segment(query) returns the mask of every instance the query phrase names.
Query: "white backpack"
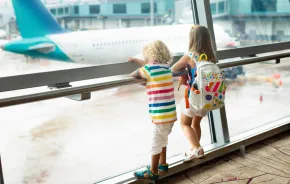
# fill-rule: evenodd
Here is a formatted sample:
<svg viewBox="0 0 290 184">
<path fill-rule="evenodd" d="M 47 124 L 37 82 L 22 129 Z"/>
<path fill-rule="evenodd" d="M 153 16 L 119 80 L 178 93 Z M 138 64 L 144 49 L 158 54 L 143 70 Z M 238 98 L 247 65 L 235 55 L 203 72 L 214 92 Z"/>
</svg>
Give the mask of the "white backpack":
<svg viewBox="0 0 290 184">
<path fill-rule="evenodd" d="M 193 108 L 197 110 L 201 110 L 206 112 L 218 109 L 224 106 L 225 94 L 226 89 L 224 72 L 214 63 L 207 61 L 207 56 L 203 53 L 199 58 L 196 64 L 197 68 L 197 76 L 194 82 L 191 87 L 190 92 L 189 99 L 189 103 Z M 202 59 L 202 56 L 205 56 L 205 60 Z"/>
</svg>

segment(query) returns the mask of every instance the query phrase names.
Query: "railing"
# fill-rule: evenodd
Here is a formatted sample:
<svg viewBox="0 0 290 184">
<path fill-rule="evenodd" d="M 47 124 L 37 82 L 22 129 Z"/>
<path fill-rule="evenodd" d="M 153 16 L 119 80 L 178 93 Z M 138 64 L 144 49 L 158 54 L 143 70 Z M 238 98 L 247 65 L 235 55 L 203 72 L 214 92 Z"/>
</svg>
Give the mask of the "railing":
<svg viewBox="0 0 290 184">
<path fill-rule="evenodd" d="M 77 94 L 85 93 L 89 92 L 98 91 L 119 86 L 132 84 L 136 84 L 144 82 L 143 80 L 135 80 L 134 78 L 128 77 L 127 78 L 123 78 L 118 80 L 100 83 L 76 87 L 72 87 L 61 89 L 57 89 L 45 92 L 37 93 L 16 97 L 0 99 L 0 107 L 4 107 L 28 103 L 57 98 L 64 97 Z M 263 56 L 259 56 L 251 58 L 243 59 L 241 59 L 224 63 L 218 63 L 218 66 L 221 68 L 233 67 L 238 66 L 266 61 L 270 60 L 274 60 L 287 57 L 290 57 L 290 53 L 288 52 L 284 52 L 286 53 L 271 54 Z"/>
</svg>

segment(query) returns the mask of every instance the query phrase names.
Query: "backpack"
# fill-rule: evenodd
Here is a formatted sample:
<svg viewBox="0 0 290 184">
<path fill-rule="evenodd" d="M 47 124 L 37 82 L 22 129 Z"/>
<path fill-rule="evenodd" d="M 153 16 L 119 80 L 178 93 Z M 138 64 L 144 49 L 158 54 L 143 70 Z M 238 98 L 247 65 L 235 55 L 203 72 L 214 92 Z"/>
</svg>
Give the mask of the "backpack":
<svg viewBox="0 0 290 184">
<path fill-rule="evenodd" d="M 220 108 L 224 106 L 225 94 L 226 90 L 225 77 L 224 73 L 215 63 L 209 62 L 206 53 L 199 56 L 196 64 L 197 68 L 197 75 L 194 80 L 189 91 L 188 100 L 189 104 L 195 109 L 199 111 L 199 110 L 206 111 L 211 111 Z M 203 55 L 204 57 L 206 59 L 203 59 Z"/>
</svg>

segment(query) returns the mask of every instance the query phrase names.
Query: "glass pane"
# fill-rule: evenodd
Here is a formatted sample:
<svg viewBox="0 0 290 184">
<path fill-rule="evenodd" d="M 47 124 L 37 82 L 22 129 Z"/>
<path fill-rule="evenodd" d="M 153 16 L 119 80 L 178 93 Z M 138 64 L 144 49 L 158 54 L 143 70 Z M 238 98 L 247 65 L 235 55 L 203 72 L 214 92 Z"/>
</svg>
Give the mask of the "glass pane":
<svg viewBox="0 0 290 184">
<path fill-rule="evenodd" d="M 6 26 L 8 23 L 7 32 L 9 39 L 0 41 L 5 51 L 1 50 L 0 59 L 1 63 L 0 72 L 0 76 L 7 76 L 41 72 L 61 69 L 78 68 L 86 66 L 102 65 L 127 62 L 128 57 L 137 57 L 142 58 L 142 47 L 147 43 L 157 39 L 161 39 L 167 44 L 173 55 L 178 55 L 187 51 L 188 43 L 188 35 L 193 18 L 190 0 L 181 0 L 177 1 L 173 0 L 147 1 L 125 1 L 121 2 L 101 0 L 100 1 L 82 0 L 63 0 L 61 1 L 56 0 L 42 1 L 47 8 L 49 8 L 55 17 L 44 16 L 37 11 L 39 7 L 33 7 L 35 11 L 32 12 L 21 4 L 15 7 L 20 7 L 23 15 L 15 22 L 13 7 L 11 2 L 6 6 L 2 6 L 0 1 L 0 14 L 3 14 L 3 20 Z M 154 9 L 151 11 L 151 1 Z M 54 23 L 56 17 L 59 23 Z M 20 21 L 21 26 L 17 25 Z M 62 30 L 63 27 L 66 31 Z"/>
<path fill-rule="evenodd" d="M 280 64 L 274 64 L 276 61 L 270 61 L 238 67 L 226 69 L 226 72 L 229 76 L 229 80 L 227 86 L 227 92 L 225 104 L 226 104 L 226 112 L 230 135 L 233 136 L 250 130 L 275 121 L 290 115 L 289 108 L 290 75 L 289 70 L 290 68 L 289 59 L 283 59 Z"/>
<path fill-rule="evenodd" d="M 218 13 L 215 9 L 211 8 L 215 34 L 217 41 L 217 46 L 218 50 L 225 49 L 258 45 L 281 42 L 290 40 L 290 35 L 288 23 L 289 22 L 290 6 L 289 1 L 265 0 L 211 0 L 211 7 L 218 3 Z"/>
<path fill-rule="evenodd" d="M 142 167 L 150 162 L 151 136 L 151 123 L 148 113 L 148 106 L 146 93 L 144 87 L 140 85 L 131 85 L 92 93 L 91 100 L 81 102 L 75 101 L 65 98 L 51 100 L 4 108 L 0 108 L 0 151 L 3 161 L 5 183 L 36 183 L 40 181 L 47 184 L 64 183 L 93 183 L 99 180 Z M 172 157 L 187 150 L 188 143 L 181 129 L 179 122 L 176 122 L 172 132 L 169 137 L 168 153 L 167 157 Z M 209 125 L 206 117 L 202 122 L 202 145 L 210 144 L 211 140 L 210 136 Z M 183 94 L 183 89 L 180 91 L 176 91 L 176 96 L 178 115 L 180 115 L 179 104 Z M 14 95 L 20 95 L 24 92 L 15 92 Z"/>
<path fill-rule="evenodd" d="M 99 14 L 100 12 L 100 5 L 90 5 L 90 14 Z"/>
</svg>

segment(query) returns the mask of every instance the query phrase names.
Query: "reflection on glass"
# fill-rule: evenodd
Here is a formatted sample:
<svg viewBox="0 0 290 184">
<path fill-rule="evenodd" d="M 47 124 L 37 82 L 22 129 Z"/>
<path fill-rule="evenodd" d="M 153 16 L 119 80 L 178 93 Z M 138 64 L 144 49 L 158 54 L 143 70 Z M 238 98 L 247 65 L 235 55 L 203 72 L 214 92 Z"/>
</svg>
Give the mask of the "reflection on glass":
<svg viewBox="0 0 290 184">
<path fill-rule="evenodd" d="M 124 173 L 148 164 L 151 146 L 151 126 L 152 124 L 148 115 L 148 100 L 144 86 L 138 85 L 131 85 L 118 88 L 92 93 L 92 99 L 87 101 L 79 102 L 64 98 L 57 99 L 4 108 L 0 108 L 0 151 L 3 161 L 5 183 L 38 183 L 38 182 L 50 184 L 61 183 L 93 183 L 99 180 L 119 174 Z M 173 128 L 173 132 L 169 135 L 168 158 L 186 151 L 188 147 L 188 143 L 181 129 L 179 122 L 176 122 Z M 209 125 L 206 117 L 202 122 L 202 145 L 210 144 L 211 140 L 210 136 Z M 183 95 L 183 90 L 176 92 L 176 97 L 178 116 L 180 116 L 180 108 L 179 104 Z"/>
<path fill-rule="evenodd" d="M 290 6 L 288 1 L 268 0 L 253 0 L 249 1 L 241 0 L 210 0 L 211 4 L 211 11 L 214 24 L 218 25 L 223 30 L 228 33 L 229 37 L 231 37 L 226 40 L 231 40 L 224 48 L 218 45 L 218 49 L 223 49 L 241 47 L 280 42 L 290 40 L 290 34 L 288 30 L 288 26 L 290 11 Z M 216 29 L 215 32 L 215 36 L 217 37 L 220 35 Z"/>
<path fill-rule="evenodd" d="M 0 70 L 2 76 L 48 71 L 67 68 L 76 68 L 85 66 L 98 65 L 127 62 L 128 57 L 141 57 L 141 49 L 143 45 L 151 41 L 159 39 L 164 41 L 168 46 L 173 55 L 183 53 L 187 51 L 188 41 L 188 35 L 193 19 L 190 0 L 181 0 L 177 1 L 173 0 L 152 0 L 145 2 L 141 0 L 119 2 L 106 0 L 94 1 L 84 0 L 80 1 L 76 0 L 65 0 L 61 1 L 42 1 L 47 8 L 47 12 L 51 12 L 55 17 L 43 16 L 43 10 L 37 6 L 33 7 L 35 10 L 32 14 L 28 6 L 24 6 L 20 3 L 14 9 L 22 17 L 16 22 L 13 18 L 6 23 L 10 25 L 7 34 L 7 40 L 0 41 L 0 45 L 3 45 L 4 51 L 0 53 L 1 62 L 5 63 Z M 8 10 L 11 16 L 14 16 L 13 5 L 10 3 L 1 7 L 0 11 Z M 18 53 L 16 62 L 11 62 L 9 58 L 4 58 L 7 52 L 14 53 Z M 19 31 L 23 37 L 12 37 L 12 35 L 19 35 Z M 54 23 L 54 17 L 58 19 L 58 23 Z M 8 73 L 7 70 L 12 70 L 13 73 Z M 27 31 L 28 27 L 34 31 Z M 63 63 L 57 62 L 51 60 L 61 61 Z M 23 66 L 27 69 L 21 70 Z M 62 28 L 69 32 L 64 32 Z"/>
<path fill-rule="evenodd" d="M 289 102 L 290 98 L 289 94 L 290 88 L 290 76 L 289 71 L 290 67 L 289 60 L 285 59 L 279 64 L 274 64 L 274 61 L 270 61 L 261 63 L 242 66 L 242 68 L 232 68 L 227 71 L 232 71 L 229 75 L 227 87 L 226 108 L 227 119 L 230 135 L 230 137 L 250 130 L 275 121 L 290 115 L 289 110 Z M 237 72 L 240 74 L 236 76 Z"/>
</svg>

